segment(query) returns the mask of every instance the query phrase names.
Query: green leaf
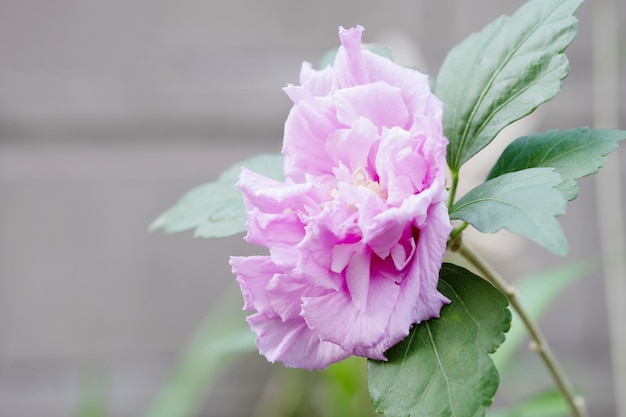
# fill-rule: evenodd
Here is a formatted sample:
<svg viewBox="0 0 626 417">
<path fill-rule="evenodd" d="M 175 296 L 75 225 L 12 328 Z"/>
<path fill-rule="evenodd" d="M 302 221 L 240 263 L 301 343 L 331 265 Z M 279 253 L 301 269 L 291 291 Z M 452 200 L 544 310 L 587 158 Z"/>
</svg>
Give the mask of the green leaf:
<svg viewBox="0 0 626 417">
<path fill-rule="evenodd" d="M 321 70 L 325 68 L 333 65 L 338 51 L 338 48 L 334 48 L 325 52 L 318 64 L 318 68 Z"/>
<path fill-rule="evenodd" d="M 567 76 L 569 69 L 566 56 L 562 53 L 574 38 L 577 28 L 576 20 L 572 15 L 584 0 L 530 0 L 511 16 L 504 16 L 487 25 L 481 32 L 471 35 L 448 54 L 438 74 L 435 93 L 445 103 L 443 119 L 444 132 L 450 142 L 447 155 L 448 164 L 453 172 L 457 172 L 464 163 L 493 140 L 499 131 L 511 123 L 529 114 L 541 104 L 553 98 L 561 88 L 561 80 Z"/>
<path fill-rule="evenodd" d="M 450 218 L 462 220 L 470 224 L 483 233 L 493 233 L 503 228 L 515 233 L 528 237 L 556 254 L 563 255 L 567 253 L 568 245 L 560 226 L 555 217 L 565 212 L 566 200 L 561 192 L 555 188 L 561 183 L 561 176 L 551 168 L 531 168 L 520 171 L 505 174 L 485 182 L 469 192 L 453 205 L 450 211 Z"/>
<path fill-rule="evenodd" d="M 604 130 L 591 130 L 587 128 L 578 128 L 564 131 L 553 130 L 521 137 L 512 142 L 504 151 L 489 174 L 488 179 L 494 178 L 503 174 L 534 167 L 553 167 L 561 176 L 563 181 L 559 188 L 570 202 L 578 196 L 579 187 L 576 180 L 595 173 L 604 165 L 606 156 L 617 148 L 617 141 L 626 138 L 626 131 Z"/>
<path fill-rule="evenodd" d="M 484 280 L 463 268 L 450 264 L 444 264 L 441 270 L 439 290 L 452 301 L 442 309 L 440 318 L 426 321 L 414 326 L 406 338 L 387 352 L 388 362 L 369 360 L 368 365 L 370 395 L 378 412 L 384 412 L 387 417 L 422 416 L 437 417 L 442 416 L 471 417 L 484 415 L 485 410 L 491 403 L 499 382 L 498 373 L 488 354 L 493 352 L 504 340 L 504 334 L 510 326 L 511 314 L 507 308 L 508 302 L 505 296 Z"/>
<path fill-rule="evenodd" d="M 81 393 L 78 406 L 77 415 L 79 417 L 107 417 L 107 382 L 103 375 L 99 373 L 91 373 L 86 375 L 80 386 Z"/>
<path fill-rule="evenodd" d="M 570 284 L 591 272 L 591 263 L 582 261 L 525 277 L 515 283 L 518 298 L 531 319 L 538 322 L 551 304 Z M 507 340 L 492 357 L 498 371 L 503 374 L 513 359 L 514 354 L 528 336 L 527 330 L 517 313 L 513 310 L 511 328 L 507 335 Z"/>
<path fill-rule="evenodd" d="M 570 410 L 569 405 L 560 392 L 556 389 L 552 389 L 540 393 L 526 399 L 520 403 L 506 410 L 489 411 L 488 417 L 566 417 L 570 415 Z"/>
<path fill-rule="evenodd" d="M 377 416 L 369 397 L 367 386 L 367 367 L 365 358 L 354 356 L 350 358 L 332 365 L 319 373 L 321 380 L 320 388 L 321 398 L 325 398 L 323 404 L 317 404 L 317 408 L 322 408 L 323 412 L 320 415 L 332 417 L 360 416 L 358 417 Z M 308 415 L 304 413 L 300 415 Z"/>
<path fill-rule="evenodd" d="M 245 231 L 246 215 L 241 192 L 236 186 L 242 165 L 251 170 L 278 180 L 283 179 L 283 156 L 278 154 L 262 154 L 240 162 L 225 170 L 216 181 L 199 186 L 186 193 L 177 203 L 162 214 L 151 224 L 150 230 L 162 229 L 167 233 L 175 233 L 196 228 L 195 236 L 208 238 L 225 237 L 240 233 Z"/>
<path fill-rule="evenodd" d="M 235 298 L 240 299 L 240 294 L 229 293 L 221 297 L 221 302 L 207 316 L 204 323 L 199 327 L 190 344 L 181 358 L 173 374 L 159 392 L 146 413 L 146 417 L 190 417 L 196 415 L 210 386 L 225 369 L 241 355 L 256 352 L 255 337 L 244 319 L 244 315 L 240 308 L 240 302 L 235 302 Z"/>
</svg>

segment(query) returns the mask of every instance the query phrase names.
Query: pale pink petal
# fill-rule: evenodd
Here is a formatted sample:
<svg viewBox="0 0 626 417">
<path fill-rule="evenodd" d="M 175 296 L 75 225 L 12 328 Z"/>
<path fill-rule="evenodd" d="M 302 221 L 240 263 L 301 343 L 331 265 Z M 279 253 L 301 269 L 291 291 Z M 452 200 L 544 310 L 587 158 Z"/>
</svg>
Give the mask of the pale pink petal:
<svg viewBox="0 0 626 417">
<path fill-rule="evenodd" d="M 298 266 L 301 272 L 306 274 L 306 268 L 311 268 L 313 263 L 323 270 L 331 270 L 332 260 L 332 252 L 328 250 L 339 240 L 333 230 L 329 227 L 328 223 L 323 221 L 325 217 L 321 217 L 313 223 L 306 226 L 306 235 L 299 245 L 300 250 L 308 256 L 301 258 L 300 262 L 307 262 Z"/>
<path fill-rule="evenodd" d="M 353 243 L 358 239 L 356 227 L 351 229 L 348 225 L 340 226 L 346 222 L 351 223 L 348 219 L 342 222 L 342 215 L 334 215 L 341 212 L 346 216 L 345 207 L 328 207 L 306 227 L 306 236 L 298 246 L 300 254 L 295 271 L 300 275 L 308 277 L 311 282 L 317 286 L 330 289 L 339 289 L 342 284 L 340 274 L 332 271 L 333 256 L 332 249 L 336 244 Z"/>
<path fill-rule="evenodd" d="M 418 322 L 433 317 L 439 317 L 439 313 L 442 303 L 448 303 L 447 299 L 437 291 L 438 278 L 445 250 L 445 244 L 452 229 L 446 205 L 443 201 L 431 206 L 428 215 L 428 220 L 421 228 L 416 250 L 416 257 L 419 261 L 418 267 L 420 271 L 420 303 L 414 305 L 413 314 L 413 321 Z"/>
<path fill-rule="evenodd" d="M 303 100 L 307 99 L 311 99 L 312 97 L 311 93 L 301 86 L 297 86 L 290 84 L 283 88 L 283 90 L 286 94 L 292 101 L 292 102 L 296 104 Z"/>
<path fill-rule="evenodd" d="M 304 62 L 301 69 L 300 76 L 300 82 L 303 88 L 304 88 L 313 96 L 327 96 L 332 92 L 333 86 L 333 70 L 331 66 L 318 71 L 315 70 L 310 63 Z"/>
<path fill-rule="evenodd" d="M 387 191 L 389 205 L 397 205 L 410 195 L 420 192 L 424 189 L 428 167 L 426 160 L 415 148 L 414 140 L 408 131 L 398 128 L 384 129 L 375 163 L 380 176 L 381 188 Z"/>
<path fill-rule="evenodd" d="M 445 203 L 441 203 L 431 207 L 428 214 L 428 222 L 420 230 L 416 251 L 410 270 L 401 284 L 400 293 L 396 303 L 393 315 L 397 319 L 391 324 L 398 327 L 397 331 L 401 331 L 403 322 L 417 323 L 434 317 L 438 317 L 441 307 L 449 302 L 437 289 L 439 274 L 445 250 L 445 243 L 448 237 L 451 227 Z"/>
<path fill-rule="evenodd" d="M 440 187 L 431 187 L 418 194 L 411 195 L 404 200 L 399 207 L 390 207 L 388 210 L 381 212 L 375 216 L 374 221 L 381 224 L 389 222 L 402 222 L 421 226 L 427 222 L 430 206 L 445 201 L 448 194 L 442 184 L 434 183 Z"/>
<path fill-rule="evenodd" d="M 339 344 L 345 349 L 355 354 L 377 359 L 384 359 L 383 352 L 403 338 L 401 334 L 389 334 L 388 329 L 392 314 L 394 305 L 399 293 L 399 286 L 392 281 L 380 277 L 376 279 L 367 279 L 369 286 L 366 309 L 358 309 L 347 292 L 335 292 L 319 297 L 303 298 L 302 315 L 310 328 L 318 332 L 323 340 L 327 340 Z M 407 324 L 406 335 L 410 324 Z"/>
<path fill-rule="evenodd" d="M 367 210 L 377 212 L 385 210 L 387 206 L 383 198 L 375 187 L 375 184 L 363 184 L 359 185 L 350 183 L 341 182 L 337 184 L 337 193 L 334 199 L 347 207 L 347 211 L 353 210 L 356 215 L 351 219 L 355 222 L 362 223 L 358 220 L 362 215 L 362 211 Z M 351 181 L 357 181 L 353 174 Z"/>
<path fill-rule="evenodd" d="M 294 184 L 287 184 L 264 176 L 253 172 L 245 168 L 242 168 L 239 181 L 237 184 L 244 194 L 244 202 L 257 207 L 264 212 L 275 213 L 283 212 L 287 209 L 297 209 L 301 208 L 305 201 L 309 199 L 308 194 L 312 188 L 311 184 L 304 183 Z"/>
<path fill-rule="evenodd" d="M 399 89 L 381 81 L 371 84 L 356 86 L 339 90 L 334 93 L 333 98 L 335 102 L 337 110 L 337 119 L 346 126 L 350 126 L 362 117 L 367 119 L 373 124 L 379 128 L 396 126 L 403 127 L 408 127 L 409 118 L 409 114 Z"/>
<path fill-rule="evenodd" d="M 398 271 L 403 270 L 408 264 L 412 260 L 416 250 L 416 244 L 415 240 L 412 235 L 408 238 L 405 238 L 399 241 L 391 250 L 391 255 L 393 262 L 395 266 Z"/>
<path fill-rule="evenodd" d="M 363 240 L 380 258 L 386 258 L 390 253 L 391 248 L 396 244 L 403 234 L 407 226 L 407 219 L 400 217 L 396 218 L 387 214 L 391 209 L 385 204 L 376 198 L 370 197 L 362 204 L 359 220 L 359 225 L 363 234 Z"/>
<path fill-rule="evenodd" d="M 284 270 L 291 270 L 295 267 L 297 260 L 299 256 L 299 252 L 295 246 L 285 245 L 280 245 L 276 244 L 270 248 L 270 257 L 276 265 Z"/>
<path fill-rule="evenodd" d="M 285 245 L 294 246 L 304 238 L 304 225 L 296 212 L 288 211 L 285 213 L 265 213 L 261 211 L 253 205 L 248 211 L 248 219 L 247 226 L 248 232 L 246 236 L 246 240 L 251 243 L 269 247 L 275 245 Z"/>
<path fill-rule="evenodd" d="M 407 227 L 406 222 L 396 221 L 388 216 L 389 217 L 379 220 L 375 218 L 371 226 L 364 230 L 364 241 L 377 255 L 383 259 L 389 256 L 392 249 L 397 243 L 404 233 Z"/>
<path fill-rule="evenodd" d="M 274 275 L 281 272 L 271 260 L 268 256 L 252 256 L 250 257 L 231 257 L 230 260 L 232 271 L 236 276 L 244 298 L 244 309 L 261 311 L 270 316 L 274 316 L 266 290 L 269 283 Z"/>
<path fill-rule="evenodd" d="M 396 284 L 396 285 L 401 283 L 408 272 L 409 268 L 398 269 L 392 257 L 390 256 L 384 259 L 377 257 L 372 257 L 371 270 L 371 280 L 380 279 L 387 280 Z M 409 263 L 413 260 L 412 256 Z"/>
<path fill-rule="evenodd" d="M 318 335 L 306 326 L 305 321 L 301 318 L 283 321 L 279 318 L 269 318 L 262 313 L 258 313 L 250 316 L 246 319 L 257 336 L 257 345 L 260 351 L 270 362 L 281 361 L 285 366 L 309 369 L 322 369 L 333 363 L 347 358 L 351 354 L 337 345 L 330 342 L 320 340 Z"/>
<path fill-rule="evenodd" d="M 281 360 L 285 365 L 313 369 L 322 368 L 352 354 L 382 360 L 386 351 L 405 337 L 413 324 L 439 315 L 440 307 L 448 301 L 437 289 L 438 275 L 451 226 L 447 212 L 445 183 L 447 139 L 442 135 L 442 104 L 430 91 L 427 77 L 361 49 L 362 27 L 340 30 L 341 44 L 332 67 L 316 72 L 308 62 L 302 65 L 299 86 L 288 86 L 284 91 L 295 102 L 286 122 L 283 147 L 285 182 L 277 181 L 243 170 L 239 183 L 248 215 L 248 241 L 269 248 L 270 257 L 232 258 L 231 264 L 242 289 L 246 308 L 258 310 L 248 320 L 257 337 L 258 349 L 271 361 Z"/>
<path fill-rule="evenodd" d="M 308 326 L 324 340 L 341 345 L 346 350 L 353 354 L 356 349 L 374 346 L 384 337 L 385 331 L 391 312 L 384 318 L 380 311 L 372 318 L 366 313 L 358 310 L 347 292 L 334 292 L 321 297 L 307 298 L 303 299 L 302 315 Z"/>
<path fill-rule="evenodd" d="M 318 175 L 331 172 L 333 162 L 325 151 L 325 142 L 328 135 L 343 127 L 336 119 L 336 110 L 332 101 L 326 97 L 321 98 L 314 98 L 301 100 L 293 107 L 288 116 L 285 126 L 284 138 L 282 151 L 285 155 L 285 175 L 297 181 L 303 181 L 305 173 Z"/>
<path fill-rule="evenodd" d="M 360 250 L 357 250 L 352 257 L 350 262 L 345 271 L 346 282 L 348 291 L 355 307 L 360 311 L 365 311 L 367 307 L 368 294 L 370 285 L 370 265 L 371 253 L 366 249 L 364 244 L 362 244 Z"/>
<path fill-rule="evenodd" d="M 349 29 L 339 28 L 339 34 L 341 45 L 338 51 L 333 65 L 334 73 L 334 83 L 337 88 L 344 88 L 367 83 L 368 81 L 363 63 L 361 47 L 361 40 L 363 27 L 359 26 Z"/>
<path fill-rule="evenodd" d="M 358 118 L 349 128 L 338 130 L 328 137 L 326 143 L 326 151 L 338 167 L 341 164 L 346 165 L 352 173 L 359 168 L 368 168 L 368 160 L 372 146 L 379 141 L 378 133 L 378 129 L 372 122 L 365 118 Z"/>
<path fill-rule="evenodd" d="M 424 131 L 419 136 L 418 152 L 422 155 L 428 166 L 428 170 L 424 182 L 425 186 L 430 187 L 432 183 L 436 180 L 441 184 L 445 181 L 446 171 L 439 167 L 446 166 L 446 149 L 448 141 L 440 130 L 442 126 L 432 122 L 428 123 L 425 121 L 421 125 Z"/>
<path fill-rule="evenodd" d="M 297 277 L 285 274 L 275 274 L 266 287 L 271 307 L 281 318 L 284 321 L 300 317 L 301 307 L 301 299 L 306 296 L 320 295 L 325 291 L 315 287 L 303 277 Z"/>
<path fill-rule="evenodd" d="M 390 60 L 386 58 L 369 51 L 363 51 L 362 56 L 362 65 L 367 68 L 368 79 L 372 82 L 383 80 L 389 84 L 399 88 L 402 92 L 403 101 L 405 102 L 410 114 L 415 115 L 425 114 L 431 117 L 433 112 L 443 107 L 442 103 L 431 93 L 427 76 L 415 70 L 397 65 Z"/>
<path fill-rule="evenodd" d="M 380 323 L 386 321 L 382 338 L 377 343 L 373 343 L 369 345 L 364 344 L 355 350 L 356 355 L 363 356 L 380 360 L 386 360 L 384 353 L 407 336 L 411 326 L 411 322 L 402 322 L 402 318 L 395 317 L 395 306 L 401 294 L 401 286 L 397 283 L 403 279 L 404 272 L 397 270 L 393 276 L 385 276 L 384 272 L 385 268 L 379 270 L 373 270 L 370 282 L 370 290 L 368 296 L 368 314 L 376 316 L 376 320 Z M 384 262 L 392 266 L 388 270 L 393 268 L 393 262 Z"/>
<path fill-rule="evenodd" d="M 333 272 L 340 273 L 348 266 L 356 250 L 362 249 L 361 245 L 349 244 L 337 244 L 332 247 L 332 258 L 331 269 Z"/>
</svg>

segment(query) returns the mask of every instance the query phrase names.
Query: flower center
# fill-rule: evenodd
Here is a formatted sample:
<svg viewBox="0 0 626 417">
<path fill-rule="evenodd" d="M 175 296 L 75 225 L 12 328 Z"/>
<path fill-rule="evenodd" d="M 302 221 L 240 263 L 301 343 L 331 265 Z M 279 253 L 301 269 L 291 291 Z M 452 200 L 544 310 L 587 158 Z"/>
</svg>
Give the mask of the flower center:
<svg viewBox="0 0 626 417">
<path fill-rule="evenodd" d="M 369 178 L 369 174 L 367 172 L 363 167 L 359 167 L 354 171 L 353 176 L 353 185 L 357 186 L 361 186 L 369 189 L 379 195 L 383 200 L 387 200 L 387 193 L 381 190 L 380 183 Z"/>
</svg>

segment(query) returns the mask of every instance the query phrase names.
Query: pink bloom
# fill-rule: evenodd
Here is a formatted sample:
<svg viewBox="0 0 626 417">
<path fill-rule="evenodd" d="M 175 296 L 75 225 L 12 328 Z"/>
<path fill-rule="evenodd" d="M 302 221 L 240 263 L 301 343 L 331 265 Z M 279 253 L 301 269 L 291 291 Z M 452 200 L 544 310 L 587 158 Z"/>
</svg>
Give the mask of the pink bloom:
<svg viewBox="0 0 626 417">
<path fill-rule="evenodd" d="M 294 103 L 285 125 L 284 146 L 286 181 L 277 182 L 243 168 L 238 185 L 243 190 L 248 216 L 246 241 L 269 248 L 268 256 L 232 257 L 231 264 L 245 299 L 244 309 L 257 311 L 248 318 L 261 353 L 271 361 L 282 361 L 286 366 L 319 369 L 354 354 L 385 361 L 384 352 L 404 338 L 413 324 L 439 316 L 440 308 L 449 301 L 437 291 L 438 275 L 451 226 L 445 203 L 445 152 L 447 141 L 442 132 L 442 104 L 430 91 L 427 76 L 405 68 L 361 48 L 362 27 L 339 31 L 341 45 L 332 66 L 316 72 L 307 62 L 302 67 L 299 86 L 289 86 L 284 89 Z"/>
</svg>

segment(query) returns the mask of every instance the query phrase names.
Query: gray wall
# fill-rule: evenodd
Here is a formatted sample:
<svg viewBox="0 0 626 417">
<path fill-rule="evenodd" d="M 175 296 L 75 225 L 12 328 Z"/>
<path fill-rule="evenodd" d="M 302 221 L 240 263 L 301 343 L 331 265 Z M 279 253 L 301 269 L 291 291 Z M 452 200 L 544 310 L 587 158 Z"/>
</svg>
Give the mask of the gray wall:
<svg viewBox="0 0 626 417">
<path fill-rule="evenodd" d="M 196 328 L 224 290 L 237 289 L 226 262 L 229 254 L 250 252 L 239 237 L 218 242 L 193 239 L 190 234 L 169 236 L 145 231 L 150 222 L 189 188 L 211 179 L 235 161 L 258 152 L 279 150 L 283 123 L 290 105 L 280 88 L 289 83 L 296 83 L 301 60 L 316 61 L 326 49 L 337 46 L 337 26 L 364 25 L 366 41 L 389 42 L 400 59 L 434 75 L 449 48 L 500 14 L 512 12 L 522 1 L 471 0 L 330 1 L 238 0 L 224 2 L 192 0 L 128 1 L 2 1 L 0 5 L 0 415 L 14 417 L 69 416 L 76 408 L 84 373 L 96 369 L 108 376 L 110 416 L 135 416 L 144 410 Z M 602 275 L 598 272 L 575 285 L 552 308 L 543 322 L 568 371 L 587 395 L 594 416 L 611 416 L 614 412 Z M 511 278 L 599 254 L 593 182 L 585 179 L 580 199 L 572 204 L 562 221 L 572 249 L 566 259 L 550 256 L 531 243 L 501 236 L 508 246 L 491 258 Z M 590 1 L 579 10 L 580 31 L 568 54 L 573 68 L 559 97 L 545 106 L 522 129 L 567 128 L 592 124 L 592 68 L 591 5 Z M 246 364 L 259 371 L 251 376 L 232 371 L 208 400 L 206 416 L 247 416 L 269 368 L 261 357 Z M 534 370 L 507 387 L 508 392 L 533 389 Z M 617 18 L 623 25 L 626 13 L 623 6 Z"/>
</svg>

